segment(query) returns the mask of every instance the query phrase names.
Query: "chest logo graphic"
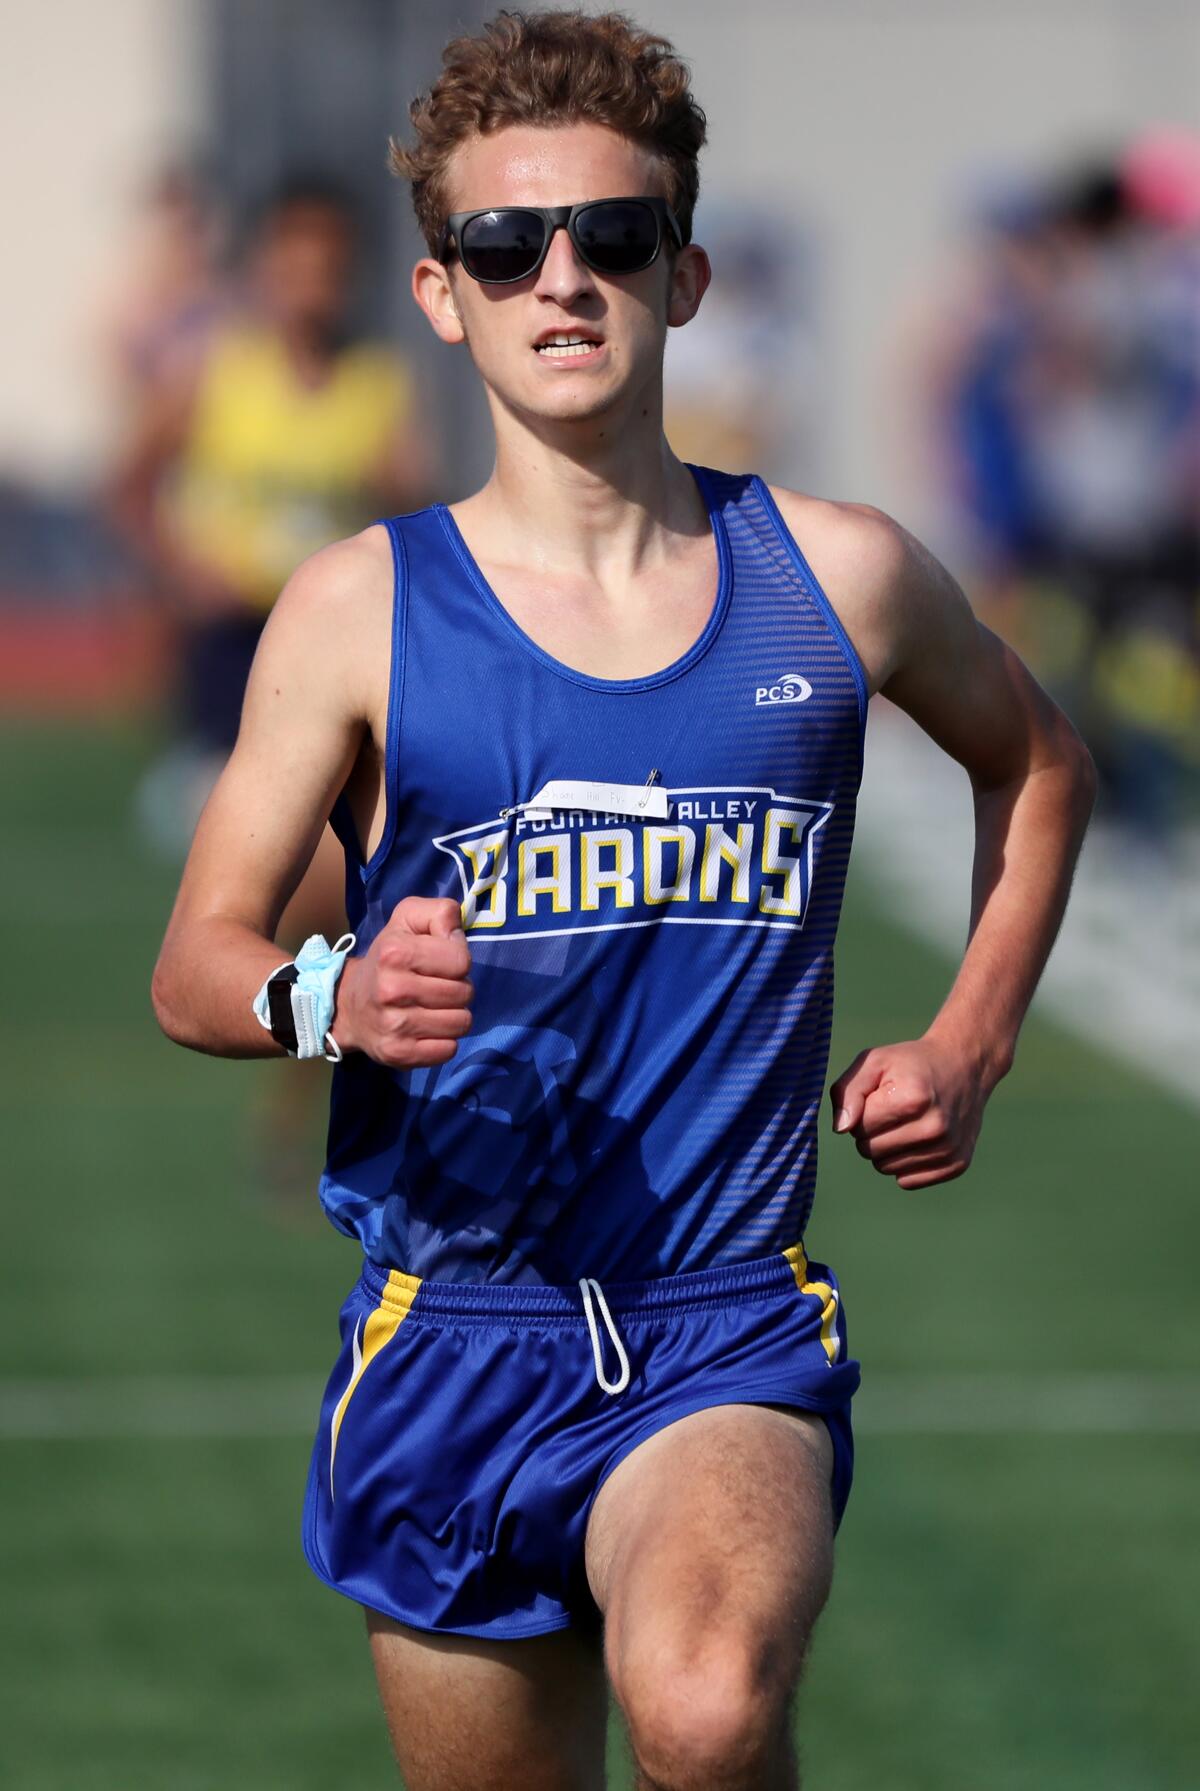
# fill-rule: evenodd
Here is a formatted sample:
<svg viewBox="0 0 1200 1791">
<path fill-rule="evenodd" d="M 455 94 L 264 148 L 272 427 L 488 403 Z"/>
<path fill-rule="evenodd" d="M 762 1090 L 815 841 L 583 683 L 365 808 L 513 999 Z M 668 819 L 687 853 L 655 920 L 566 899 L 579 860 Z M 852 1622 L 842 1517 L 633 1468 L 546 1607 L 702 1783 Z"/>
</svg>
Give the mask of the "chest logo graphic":
<svg viewBox="0 0 1200 1791">
<path fill-rule="evenodd" d="M 772 684 L 757 687 L 755 693 L 755 706 L 774 704 L 788 704 L 802 702 L 812 696 L 812 685 L 800 674 L 790 673 L 784 675 Z"/>
<path fill-rule="evenodd" d="M 719 786 L 668 789 L 666 820 L 637 822 L 622 814 L 556 808 L 541 819 L 517 811 L 435 838 L 431 843 L 454 861 L 462 893 L 463 926 L 474 943 L 493 939 L 534 938 L 673 923 L 757 927 L 802 927 L 812 886 L 814 837 L 833 811 L 830 803 L 784 795 L 766 786 Z"/>
</svg>

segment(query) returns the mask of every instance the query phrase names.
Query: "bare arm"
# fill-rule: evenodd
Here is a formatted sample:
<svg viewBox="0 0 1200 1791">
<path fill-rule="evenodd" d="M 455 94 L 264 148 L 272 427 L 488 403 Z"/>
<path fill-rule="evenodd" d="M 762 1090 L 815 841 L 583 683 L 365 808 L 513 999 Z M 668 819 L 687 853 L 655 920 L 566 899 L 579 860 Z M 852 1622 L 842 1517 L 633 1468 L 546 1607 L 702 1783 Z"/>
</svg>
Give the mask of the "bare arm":
<svg viewBox="0 0 1200 1791">
<path fill-rule="evenodd" d="M 937 559 L 903 530 L 895 544 L 894 597 L 904 621 L 895 668 L 882 690 L 968 771 L 973 790 L 976 829 L 969 939 L 963 963 L 932 1029 L 964 1051 L 974 1050 L 982 1074 L 998 1079 L 1011 1065 L 1018 1032 L 1065 912 L 1071 879 L 1095 796 L 1095 773 L 1089 753 L 1066 715 L 1054 704 L 1011 648 L 976 620 L 961 589 Z"/>
<path fill-rule="evenodd" d="M 853 1131 L 860 1151 L 907 1188 L 961 1175 L 970 1163 L 988 1095 L 1011 1066 L 1022 1022 L 1061 923 L 1075 865 L 1095 796 L 1095 773 L 1089 753 L 1073 727 L 1010 648 L 977 621 L 958 583 L 913 536 L 879 511 L 856 508 L 856 570 L 865 587 L 862 633 L 878 687 L 968 771 L 974 797 L 976 834 L 968 944 L 951 988 L 922 1039 L 863 1051 L 832 1086 L 836 1130 Z"/>
<path fill-rule="evenodd" d="M 237 745 L 202 814 L 154 973 L 151 992 L 156 1015 L 167 1036 L 196 1050 L 232 1057 L 283 1055 L 252 1013 L 251 1002 L 264 979 L 286 956 L 273 941 L 280 916 L 315 850 L 331 806 L 351 771 L 369 726 L 363 664 L 387 664 L 391 581 L 390 552 L 382 531 L 376 528 L 314 554 L 290 579 L 266 623 L 249 679 Z M 333 1032 L 339 1045 L 401 1066 L 446 1061 L 469 1024 L 468 954 L 456 902 L 413 896 L 401 901 L 365 956 L 348 960 L 340 982 Z"/>
</svg>

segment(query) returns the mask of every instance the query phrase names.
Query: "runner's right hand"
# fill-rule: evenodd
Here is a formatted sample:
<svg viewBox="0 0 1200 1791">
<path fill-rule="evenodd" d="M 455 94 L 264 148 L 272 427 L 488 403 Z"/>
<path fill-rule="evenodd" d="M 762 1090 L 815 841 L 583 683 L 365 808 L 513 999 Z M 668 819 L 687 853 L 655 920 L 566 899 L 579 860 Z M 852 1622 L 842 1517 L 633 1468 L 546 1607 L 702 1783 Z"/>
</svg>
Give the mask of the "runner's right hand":
<svg viewBox="0 0 1200 1791">
<path fill-rule="evenodd" d="M 346 960 L 338 985 L 332 1035 L 343 1051 L 361 1051 L 385 1066 L 404 1069 L 444 1064 L 455 1054 L 458 1039 L 470 1029 L 473 986 L 468 977 L 470 957 L 459 904 L 452 899 L 409 896 L 399 902 L 364 956 Z"/>
</svg>

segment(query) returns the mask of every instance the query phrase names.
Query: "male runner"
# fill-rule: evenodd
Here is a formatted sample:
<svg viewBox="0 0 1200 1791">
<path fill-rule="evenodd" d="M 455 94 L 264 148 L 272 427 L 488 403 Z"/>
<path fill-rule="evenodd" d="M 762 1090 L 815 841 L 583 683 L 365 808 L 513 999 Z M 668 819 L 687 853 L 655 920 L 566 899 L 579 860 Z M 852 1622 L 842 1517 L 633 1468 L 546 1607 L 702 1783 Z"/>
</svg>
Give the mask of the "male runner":
<svg viewBox="0 0 1200 1791">
<path fill-rule="evenodd" d="M 1094 786 L 1079 737 L 935 560 L 886 514 L 679 462 L 661 433 L 663 343 L 697 312 L 711 269 L 690 234 L 704 121 L 670 45 L 619 14 L 504 14 L 451 45 L 438 83 L 412 108 L 416 146 L 398 151 L 431 252 L 414 269 L 415 298 L 442 342 L 466 345 L 485 385 L 497 438 L 494 473 L 469 499 L 400 516 L 313 556 L 286 585 L 257 651 L 236 751 L 202 818 L 154 980 L 159 1022 L 180 1043 L 232 1056 L 279 1050 L 250 1004 L 280 962 L 272 928 L 329 815 L 344 845 L 354 950 L 343 968 L 327 1044 L 337 1063 L 322 1198 L 335 1225 L 362 1240 L 367 1263 L 342 1310 L 342 1345 L 321 1416 L 306 1502 L 305 1548 L 317 1573 L 365 1606 L 384 1707 L 409 1791 L 580 1791 L 603 1784 L 607 1675 L 625 1715 L 644 1788 L 794 1787 L 791 1699 L 830 1582 L 833 1538 L 851 1479 L 849 1400 L 857 1383 L 834 1274 L 805 1253 L 832 1002 L 832 954 L 870 694 L 883 689 L 966 767 L 976 797 L 977 843 L 970 942 L 951 990 L 922 1037 L 865 1049 L 831 1087 L 836 1128 L 905 1189 L 962 1174 L 1061 917 Z"/>
</svg>

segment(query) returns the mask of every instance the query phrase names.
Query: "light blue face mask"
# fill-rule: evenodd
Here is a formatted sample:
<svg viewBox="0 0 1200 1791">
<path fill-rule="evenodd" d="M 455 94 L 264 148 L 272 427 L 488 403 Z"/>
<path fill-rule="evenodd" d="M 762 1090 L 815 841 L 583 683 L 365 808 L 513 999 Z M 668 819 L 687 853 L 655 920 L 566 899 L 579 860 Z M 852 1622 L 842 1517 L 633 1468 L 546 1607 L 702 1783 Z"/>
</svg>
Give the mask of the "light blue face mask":
<svg viewBox="0 0 1200 1791">
<path fill-rule="evenodd" d="M 345 933 L 331 948 L 322 934 L 311 935 L 304 943 L 294 959 L 298 977 L 291 986 L 291 1003 L 298 1049 L 288 1054 L 301 1059 L 323 1056 L 329 1061 L 340 1062 L 343 1054 L 329 1031 L 333 1019 L 337 983 L 346 959 L 353 950 L 356 940 L 354 933 Z M 254 999 L 253 1009 L 261 1025 L 270 1031 L 268 984 L 275 975 L 293 961 L 289 960 L 270 974 Z"/>
</svg>

